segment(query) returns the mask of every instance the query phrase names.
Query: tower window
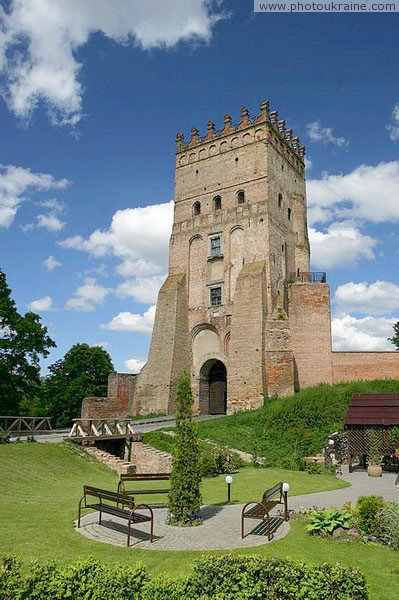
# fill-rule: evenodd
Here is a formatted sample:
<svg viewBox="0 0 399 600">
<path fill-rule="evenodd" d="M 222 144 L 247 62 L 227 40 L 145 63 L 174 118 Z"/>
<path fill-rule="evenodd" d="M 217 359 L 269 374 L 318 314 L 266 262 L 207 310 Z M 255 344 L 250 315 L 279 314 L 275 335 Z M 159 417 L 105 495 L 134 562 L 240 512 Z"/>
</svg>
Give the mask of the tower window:
<svg viewBox="0 0 399 600">
<path fill-rule="evenodd" d="M 213 206 L 214 210 L 221 210 L 222 208 L 222 200 L 221 196 L 215 196 L 213 200 Z"/>
<path fill-rule="evenodd" d="M 222 236 L 218 235 L 216 236 L 212 236 L 210 239 L 210 256 L 217 256 L 221 255 L 221 237 Z"/>
<path fill-rule="evenodd" d="M 238 204 L 244 204 L 245 202 L 245 192 L 242 190 L 237 193 L 237 200 Z"/>
<path fill-rule="evenodd" d="M 219 285 L 218 287 L 214 287 L 210 288 L 210 306 L 213 307 L 220 306 L 222 303 L 222 289 Z"/>
<path fill-rule="evenodd" d="M 292 213 L 291 208 L 288 208 L 288 220 L 291 220 L 291 217 Z"/>
<path fill-rule="evenodd" d="M 283 201 L 283 197 L 281 193 L 279 194 L 278 195 L 278 205 L 281 209 Z"/>
<path fill-rule="evenodd" d="M 201 203 L 198 201 L 194 203 L 193 208 L 193 215 L 195 216 L 201 214 Z"/>
</svg>

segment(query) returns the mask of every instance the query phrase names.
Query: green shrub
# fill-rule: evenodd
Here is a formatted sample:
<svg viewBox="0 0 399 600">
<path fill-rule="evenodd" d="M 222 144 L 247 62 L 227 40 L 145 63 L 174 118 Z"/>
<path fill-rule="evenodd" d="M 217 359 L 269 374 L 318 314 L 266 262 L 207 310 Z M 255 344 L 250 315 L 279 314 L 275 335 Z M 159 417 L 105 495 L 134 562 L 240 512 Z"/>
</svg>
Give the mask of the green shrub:
<svg viewBox="0 0 399 600">
<path fill-rule="evenodd" d="M 22 585 L 21 572 L 21 564 L 19 560 L 11 556 L 3 556 L 0 562 L 0 600 L 15 600 Z"/>
<path fill-rule="evenodd" d="M 138 563 L 131 566 L 108 566 L 93 558 L 83 559 L 65 566 L 52 561 L 42 564 L 34 564 L 25 579 L 20 576 L 20 565 L 14 558 L 4 558 L 0 570 L 0 600 L 289 600 L 367 600 L 368 595 L 364 576 L 358 570 L 329 564 L 317 565 L 306 564 L 286 559 L 271 559 L 227 554 L 220 556 L 205 556 L 194 562 L 193 571 L 188 577 L 172 577 L 168 575 L 158 575 L 150 578 L 142 564 Z"/>
<path fill-rule="evenodd" d="M 308 462 L 305 469 L 308 473 L 313 474 L 323 474 L 327 473 L 325 468 L 322 464 L 316 463 L 310 463 Z"/>
<path fill-rule="evenodd" d="M 171 576 L 165 574 L 161 574 L 151 579 L 145 586 L 143 591 L 142 600 L 191 600 L 192 597 L 190 593 L 188 578 L 174 578 Z"/>
<path fill-rule="evenodd" d="M 377 519 L 377 515 L 384 505 L 384 499 L 380 496 L 371 495 L 369 496 L 362 496 L 358 498 L 356 509 L 356 520 L 358 529 L 363 533 L 367 535 L 371 535 L 375 536 L 378 535 L 379 531 Z"/>
<path fill-rule="evenodd" d="M 377 520 L 380 538 L 388 545 L 394 549 L 399 551 L 399 504 L 391 502 L 385 505 L 377 515 Z"/>
<path fill-rule="evenodd" d="M 27 577 L 18 600 L 141 600 L 141 592 L 148 577 L 145 568 L 141 563 L 137 563 L 133 566 L 107 566 L 92 557 L 76 561 L 64 567 L 53 561 L 42 564 L 35 563 Z"/>
<path fill-rule="evenodd" d="M 215 476 L 219 474 L 223 474 L 232 473 L 244 465 L 243 461 L 237 453 L 233 452 L 227 448 L 219 447 L 212 447 L 208 444 L 208 448 L 201 452 L 201 472 L 202 476 Z"/>
<path fill-rule="evenodd" d="M 193 573 L 190 578 L 191 588 L 189 600 L 247 600 L 332 600 L 366 600 L 368 595 L 365 578 L 357 569 L 344 568 L 339 565 L 309 565 L 286 559 L 268 559 L 235 555 L 204 557 L 195 562 Z"/>
<path fill-rule="evenodd" d="M 0 445 L 6 444 L 10 443 L 10 435 L 6 433 L 0 433 Z"/>
<path fill-rule="evenodd" d="M 331 535 L 336 528 L 350 529 L 355 523 L 353 516 L 348 511 L 332 508 L 324 510 L 316 510 L 311 513 L 308 524 L 305 529 L 312 535 Z"/>
</svg>

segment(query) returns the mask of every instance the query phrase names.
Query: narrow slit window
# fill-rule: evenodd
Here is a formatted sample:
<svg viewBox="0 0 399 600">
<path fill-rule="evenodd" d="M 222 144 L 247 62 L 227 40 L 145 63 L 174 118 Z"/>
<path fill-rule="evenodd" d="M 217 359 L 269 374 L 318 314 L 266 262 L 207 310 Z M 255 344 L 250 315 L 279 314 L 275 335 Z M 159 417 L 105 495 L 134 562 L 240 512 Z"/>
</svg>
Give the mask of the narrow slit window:
<svg viewBox="0 0 399 600">
<path fill-rule="evenodd" d="M 221 196 L 215 196 L 213 200 L 213 206 L 214 210 L 221 210 L 222 208 L 222 200 Z"/>
<path fill-rule="evenodd" d="M 238 204 L 244 204 L 245 202 L 245 192 L 242 190 L 240 190 L 237 194 L 237 200 Z"/>
<path fill-rule="evenodd" d="M 291 208 L 288 208 L 288 220 L 291 220 L 292 213 Z"/>
<path fill-rule="evenodd" d="M 279 194 L 278 195 L 278 205 L 281 209 L 283 202 L 283 197 L 281 193 Z"/>
</svg>

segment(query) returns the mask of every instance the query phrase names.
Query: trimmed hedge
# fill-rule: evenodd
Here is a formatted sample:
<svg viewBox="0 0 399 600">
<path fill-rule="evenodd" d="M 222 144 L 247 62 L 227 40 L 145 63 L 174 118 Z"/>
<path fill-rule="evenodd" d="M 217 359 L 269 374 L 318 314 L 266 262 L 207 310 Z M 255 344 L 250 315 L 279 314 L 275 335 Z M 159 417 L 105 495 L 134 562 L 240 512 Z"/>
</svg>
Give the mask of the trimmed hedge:
<svg viewBox="0 0 399 600">
<path fill-rule="evenodd" d="M 0 600 L 236 600 L 368 600 L 368 593 L 364 575 L 356 569 L 331 564 L 313 565 L 285 559 L 268 559 L 227 554 L 222 556 L 205 556 L 194 562 L 193 571 L 188 577 L 172 577 L 167 575 L 150 576 L 142 563 L 126 566 L 105 565 L 94 558 L 82 559 L 65 566 L 53 561 L 40 564 L 34 562 L 25 578 L 21 574 L 21 565 L 15 558 L 3 557 L 0 566 Z"/>
</svg>

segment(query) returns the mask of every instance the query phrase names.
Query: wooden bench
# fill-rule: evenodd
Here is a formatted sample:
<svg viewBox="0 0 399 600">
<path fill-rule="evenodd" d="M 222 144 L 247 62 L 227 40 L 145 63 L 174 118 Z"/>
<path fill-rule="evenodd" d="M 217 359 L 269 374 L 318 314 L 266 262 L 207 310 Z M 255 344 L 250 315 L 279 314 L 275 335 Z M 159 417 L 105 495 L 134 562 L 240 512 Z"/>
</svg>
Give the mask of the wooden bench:
<svg viewBox="0 0 399 600">
<path fill-rule="evenodd" d="M 150 522 L 150 541 L 153 542 L 153 512 L 150 506 L 143 504 L 135 505 L 133 498 L 123 493 L 118 493 L 85 485 L 83 495 L 79 502 L 78 513 L 78 528 L 80 528 L 81 516 L 82 509 L 93 509 L 99 511 L 99 523 L 101 526 L 102 513 L 106 513 L 124 519 L 128 521 L 127 547 L 130 545 L 131 529 L 132 524 L 137 523 Z M 142 514 L 141 512 L 136 512 L 140 509 L 145 509 L 149 511 L 149 515 Z M 97 501 L 88 501 L 88 498 L 95 498 Z"/>
<path fill-rule="evenodd" d="M 149 473 L 143 473 L 139 474 L 121 474 L 120 477 L 117 488 L 117 493 L 123 493 L 134 499 L 135 495 L 142 495 L 165 494 L 169 493 L 169 488 L 155 488 L 137 489 L 127 490 L 125 484 L 128 482 L 166 481 L 170 480 L 170 473 L 165 474 Z M 167 506 L 166 504 L 152 503 L 149 505 L 158 508 Z"/>
<path fill-rule="evenodd" d="M 278 483 L 273 487 L 265 491 L 260 502 L 256 501 L 250 501 L 243 507 L 241 517 L 241 535 L 244 539 L 244 519 L 248 518 L 253 519 L 259 519 L 266 522 L 269 542 L 273 536 L 271 526 L 270 512 L 277 504 L 284 504 L 284 520 L 288 521 L 289 517 L 288 506 L 288 493 L 283 491 L 283 483 Z"/>
</svg>

